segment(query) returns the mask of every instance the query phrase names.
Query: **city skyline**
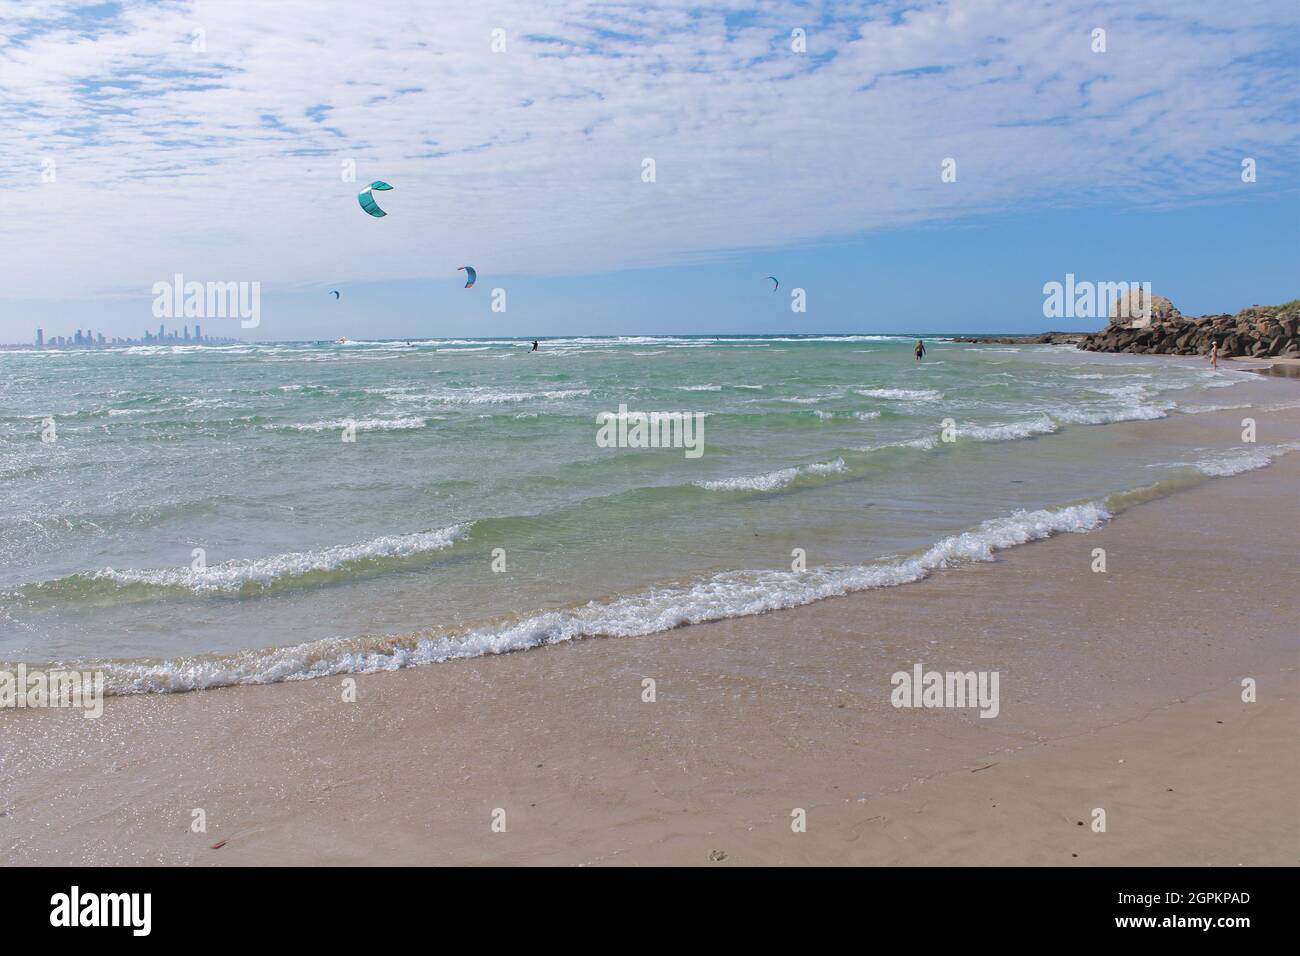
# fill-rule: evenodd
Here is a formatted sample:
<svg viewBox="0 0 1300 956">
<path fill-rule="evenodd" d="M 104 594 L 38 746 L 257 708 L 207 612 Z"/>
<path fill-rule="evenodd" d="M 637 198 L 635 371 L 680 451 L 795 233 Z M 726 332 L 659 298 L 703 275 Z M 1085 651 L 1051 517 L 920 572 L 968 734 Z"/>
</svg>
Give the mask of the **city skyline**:
<svg viewBox="0 0 1300 956">
<path fill-rule="evenodd" d="M 203 335 L 201 324 L 195 324 L 193 337 L 187 324 L 178 332 L 174 329 L 168 335 L 164 323 L 160 323 L 156 334 L 146 329 L 138 340 L 122 336 L 108 336 L 102 331 L 96 332 L 90 328 L 77 328 L 72 335 L 56 335 L 46 338 L 44 327 L 37 327 L 34 343 L 37 348 L 86 348 L 160 343 L 227 344 L 237 343 L 237 339 Z M 10 345 L 17 345 L 22 343 L 4 343 Z"/>
</svg>

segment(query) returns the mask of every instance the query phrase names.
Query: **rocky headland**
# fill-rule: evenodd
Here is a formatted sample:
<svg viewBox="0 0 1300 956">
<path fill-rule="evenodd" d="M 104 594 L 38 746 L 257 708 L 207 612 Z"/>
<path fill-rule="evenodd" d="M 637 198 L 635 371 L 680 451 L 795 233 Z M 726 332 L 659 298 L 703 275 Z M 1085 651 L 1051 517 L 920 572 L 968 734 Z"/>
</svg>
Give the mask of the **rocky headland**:
<svg viewBox="0 0 1300 956">
<path fill-rule="evenodd" d="M 1129 308 L 1147 303 L 1118 302 L 1112 307 L 1110 320 L 1106 328 L 1093 332 L 1045 332 L 1032 335 L 953 337 L 956 342 L 992 344 L 1072 344 L 1083 350 L 1103 352 L 1183 355 L 1207 355 L 1216 342 L 1222 357 L 1242 357 L 1260 359 L 1300 359 L 1300 298 L 1278 305 L 1253 305 L 1236 313 L 1186 317 L 1164 296 L 1151 296 L 1149 308 Z"/>
<path fill-rule="evenodd" d="M 1090 351 L 1188 355 L 1206 355 L 1216 342 L 1223 357 L 1276 358 L 1300 358 L 1300 298 L 1280 305 L 1254 305 L 1235 314 L 1223 314 L 1186 318 L 1172 308 L 1164 316 L 1154 315 L 1146 325 L 1113 315 L 1106 329 L 1084 336 L 1077 347 Z"/>
</svg>

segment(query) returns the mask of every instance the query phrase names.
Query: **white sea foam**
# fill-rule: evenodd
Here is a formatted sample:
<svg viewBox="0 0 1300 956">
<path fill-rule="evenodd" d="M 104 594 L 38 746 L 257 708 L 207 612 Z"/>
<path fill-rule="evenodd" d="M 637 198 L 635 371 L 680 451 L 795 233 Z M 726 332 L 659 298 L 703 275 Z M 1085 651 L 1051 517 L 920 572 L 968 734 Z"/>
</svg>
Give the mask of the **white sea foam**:
<svg viewBox="0 0 1300 956">
<path fill-rule="evenodd" d="M 1170 403 L 1162 406 L 1154 405 L 1132 405 L 1112 409 L 1054 408 L 1050 413 L 1055 419 L 1069 423 L 1092 425 L 1144 420 L 1152 420 L 1167 417 L 1168 409 L 1175 407 Z"/>
<path fill-rule="evenodd" d="M 488 625 L 462 633 L 382 639 L 327 640 L 222 658 L 193 658 L 155 663 L 115 664 L 108 670 L 107 687 L 114 694 L 189 690 L 240 683 L 260 684 L 348 673 L 365 673 L 521 650 L 594 636 L 629 637 L 651 634 L 694 623 L 760 614 L 864 590 L 902 585 L 923 579 L 936 570 L 967 562 L 993 560 L 997 551 L 1064 532 L 1084 533 L 1101 525 L 1111 516 L 1101 502 L 1021 513 L 985 522 L 976 529 L 941 540 L 922 553 L 907 558 L 859 566 L 819 568 L 803 572 L 770 570 L 725 572 L 691 584 L 652 589 L 617 599 L 538 613 L 518 621 Z"/>
<path fill-rule="evenodd" d="M 722 391 L 722 386 L 714 384 L 705 384 L 703 385 L 677 386 L 681 390 L 695 392 L 705 391 L 710 392 Z"/>
<path fill-rule="evenodd" d="M 941 392 L 930 389 L 875 388 L 871 389 L 856 390 L 858 394 L 869 397 L 899 400 L 928 401 L 937 400 L 943 397 Z"/>
<path fill-rule="evenodd" d="M 829 462 L 781 469 L 763 474 L 708 481 L 697 481 L 692 484 L 708 490 L 733 491 L 768 491 L 787 486 L 801 475 L 814 475 L 819 476 L 846 471 L 846 465 L 842 457 Z"/>
<path fill-rule="evenodd" d="M 742 476 L 734 478 L 693 482 L 696 486 L 709 490 L 737 491 L 748 490 L 765 491 L 783 487 L 793 481 L 798 475 L 798 469 L 792 467 L 752 476 Z"/>
<path fill-rule="evenodd" d="M 1273 460 L 1300 448 L 1300 442 L 1285 442 L 1272 446 L 1264 446 L 1211 456 L 1197 460 L 1192 464 L 1200 473 L 1213 477 L 1227 477 L 1270 466 Z"/>
<path fill-rule="evenodd" d="M 470 528 L 469 522 L 436 530 L 380 537 L 358 544 L 334 546 L 318 550 L 278 554 L 260 558 L 232 560 L 200 569 L 189 567 L 150 569 L 103 569 L 92 574 L 93 579 L 111 581 L 121 585 L 144 584 L 158 587 L 181 588 L 195 593 L 216 592 L 236 592 L 248 584 L 266 585 L 316 572 L 332 571 L 353 563 L 376 559 L 409 557 L 448 548 Z"/>
<path fill-rule="evenodd" d="M 434 397 L 440 401 L 453 404 L 492 404 L 517 402 L 541 399 L 558 400 L 589 396 L 592 390 L 585 389 L 567 389 L 538 392 L 514 392 L 496 391 L 489 389 L 469 389 L 461 391 L 449 391 L 438 394 Z"/>
<path fill-rule="evenodd" d="M 418 402 L 458 406 L 475 406 L 519 403 L 545 400 L 556 401 L 589 396 L 592 390 L 585 388 L 552 390 L 544 391 L 512 391 L 482 387 L 436 389 L 426 393 L 411 394 L 407 388 L 377 389 L 373 391 L 387 396 L 394 401 L 414 403 Z"/>
<path fill-rule="evenodd" d="M 856 451 L 871 452 L 894 448 L 906 448 L 924 450 L 935 449 L 939 443 L 939 438 L 933 434 L 913 439 L 860 446 L 855 447 Z"/>
<path fill-rule="evenodd" d="M 1203 474 L 1213 477 L 1226 477 L 1265 467 L 1271 464 L 1272 458 L 1263 452 L 1255 451 L 1207 458 L 1196 461 L 1193 466 Z"/>
<path fill-rule="evenodd" d="M 1251 403 L 1245 403 L 1241 404 L 1230 404 L 1208 405 L 1184 406 L 1177 409 L 1180 412 L 1186 414 L 1200 414 L 1220 411 L 1248 409 L 1252 408 Z"/>
<path fill-rule="evenodd" d="M 1087 390 L 1123 399 L 1144 397 L 1150 390 L 1146 385 L 1139 383 L 1131 383 L 1122 385 L 1106 386 L 1093 386 Z"/>
<path fill-rule="evenodd" d="M 281 430 L 286 429 L 302 432 L 318 432 L 340 430 L 350 425 L 355 426 L 355 431 L 391 431 L 425 428 L 429 419 L 417 417 L 406 417 L 394 419 L 361 419 L 357 420 L 343 419 L 327 420 L 308 423 L 281 425 L 264 425 L 263 428 L 269 430 Z"/>
<path fill-rule="evenodd" d="M 809 464 L 802 469 L 806 474 L 823 475 L 837 473 L 843 473 L 846 469 L 846 465 L 842 458 L 838 458 L 830 462 Z"/>
<path fill-rule="evenodd" d="M 866 335 L 847 334 L 843 335 L 829 335 L 798 337 L 783 337 L 777 336 L 765 337 L 765 341 L 772 342 L 792 343 L 809 342 L 836 342 L 845 343 L 911 340 L 904 336 L 881 335 Z M 725 343 L 748 342 L 752 344 L 752 340 L 729 338 L 718 338 L 715 342 Z"/>
<path fill-rule="evenodd" d="M 962 425 L 957 430 L 958 436 L 980 441 L 1002 441 L 1023 439 L 1037 435 L 1053 433 L 1059 429 L 1056 423 L 1044 413 L 1036 418 L 1002 424 L 980 425 Z"/>
</svg>

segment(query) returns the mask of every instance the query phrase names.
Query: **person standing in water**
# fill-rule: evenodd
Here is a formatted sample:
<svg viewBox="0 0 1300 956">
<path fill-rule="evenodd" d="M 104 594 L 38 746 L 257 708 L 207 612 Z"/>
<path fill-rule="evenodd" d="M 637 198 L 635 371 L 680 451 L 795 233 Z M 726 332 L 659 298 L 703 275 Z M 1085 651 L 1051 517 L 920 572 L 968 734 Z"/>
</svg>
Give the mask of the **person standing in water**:
<svg viewBox="0 0 1300 956">
<path fill-rule="evenodd" d="M 1212 348 L 1210 354 L 1210 361 L 1213 369 L 1217 369 L 1218 342 L 1216 341 L 1212 344 Z"/>
<path fill-rule="evenodd" d="M 536 339 L 532 343 L 532 347 L 531 351 L 535 352 L 539 350 L 539 343 Z"/>
<path fill-rule="evenodd" d="M 922 340 L 917 340 L 914 351 L 917 362 L 921 361 L 925 353 L 925 347 Z"/>
</svg>

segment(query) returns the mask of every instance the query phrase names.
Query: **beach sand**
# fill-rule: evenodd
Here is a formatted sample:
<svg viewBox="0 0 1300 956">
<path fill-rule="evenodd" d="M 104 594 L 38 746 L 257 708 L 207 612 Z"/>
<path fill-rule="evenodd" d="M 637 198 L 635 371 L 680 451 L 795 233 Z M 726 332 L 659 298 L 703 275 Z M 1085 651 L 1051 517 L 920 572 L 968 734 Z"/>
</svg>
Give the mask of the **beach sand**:
<svg viewBox="0 0 1300 956">
<path fill-rule="evenodd" d="M 848 596 L 793 610 L 688 627 L 642 638 L 592 639 L 544 649 L 356 677 L 357 702 L 342 701 L 342 678 L 109 700 L 101 720 L 40 710 L 0 713 L 0 861 L 9 864 L 916 864 L 1179 865 L 1294 864 L 1299 861 L 1300 591 L 1296 586 L 1300 452 L 1264 469 L 1204 484 L 1124 511 L 1095 533 L 1064 535 L 1000 553 L 997 561 L 942 571 L 919 583 Z M 891 673 L 925 669 L 999 672 L 1000 714 L 983 720 L 975 710 L 891 707 Z M 1294 410 L 1256 415 L 1272 435 L 1300 436 L 1300 416 Z M 1108 426 L 1142 435 L 1177 422 Z M 1242 679 L 1257 680 L 1258 702 L 1242 702 Z M 1092 572 L 1094 548 L 1106 549 L 1107 573 Z M 190 830 L 195 808 L 206 812 L 206 833 Z M 791 830 L 796 807 L 806 812 L 806 833 Z M 643 678 L 655 680 L 655 702 L 643 702 Z M 1096 808 L 1105 810 L 1106 832 L 1092 830 Z M 505 833 L 491 828 L 496 809 L 504 810 Z"/>
</svg>

